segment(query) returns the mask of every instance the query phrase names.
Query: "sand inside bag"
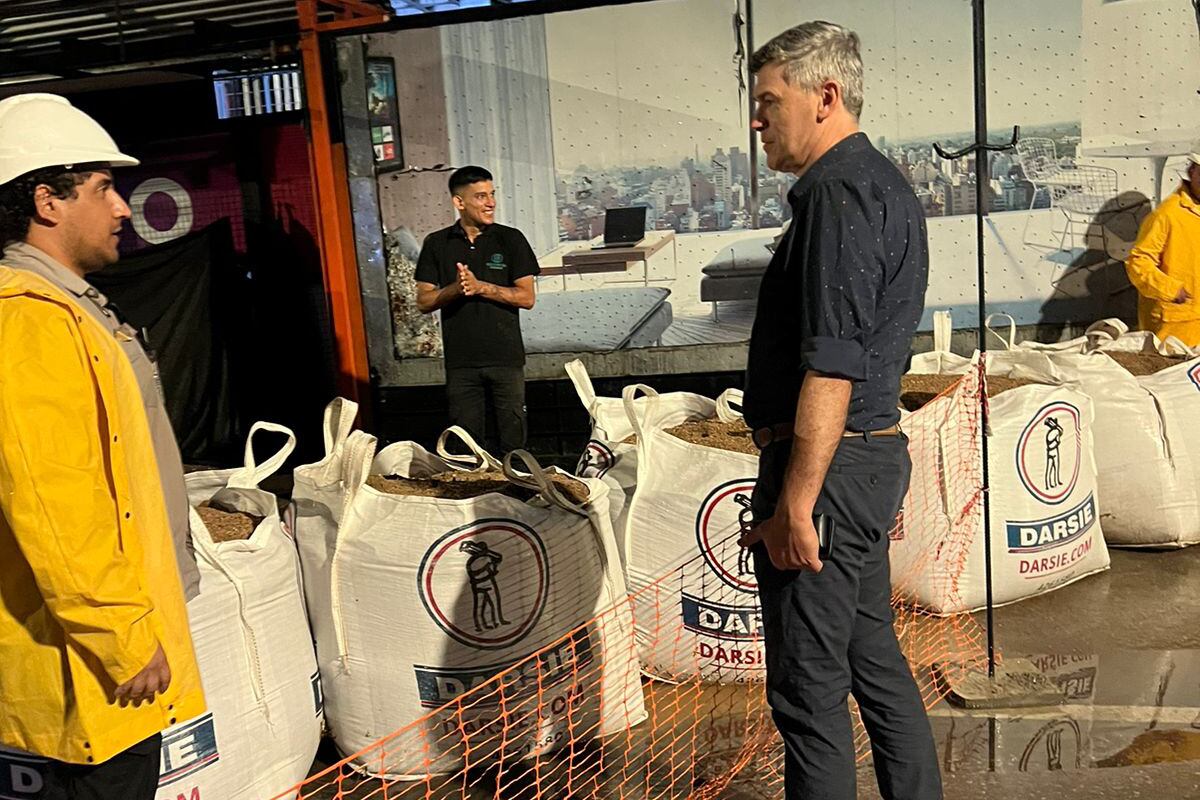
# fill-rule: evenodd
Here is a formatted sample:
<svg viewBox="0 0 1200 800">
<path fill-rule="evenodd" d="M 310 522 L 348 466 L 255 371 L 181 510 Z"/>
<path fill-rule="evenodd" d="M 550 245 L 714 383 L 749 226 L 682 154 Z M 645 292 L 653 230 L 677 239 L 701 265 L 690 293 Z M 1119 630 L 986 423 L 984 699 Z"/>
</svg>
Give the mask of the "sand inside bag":
<svg viewBox="0 0 1200 800">
<path fill-rule="evenodd" d="M 716 419 L 692 421 L 667 429 L 666 433 L 687 442 L 723 450 L 753 455 L 757 455 L 759 451 L 752 441 L 750 430 L 742 420 L 726 423 Z"/>
<path fill-rule="evenodd" d="M 435 474 L 427 478 L 406 478 L 395 475 L 370 475 L 366 483 L 376 490 L 389 494 L 408 496 L 418 496 L 460 500 L 473 498 L 492 493 L 497 493 L 524 501 L 530 499 L 536 492 L 513 484 L 499 471 L 487 470 L 478 472 L 448 471 Z M 554 472 L 550 477 L 552 482 L 567 499 L 576 504 L 586 503 L 590 494 L 586 484 Z"/>
<path fill-rule="evenodd" d="M 234 511 L 228 511 L 213 507 L 207 503 L 203 503 L 195 508 L 214 542 L 223 542 L 249 539 L 263 518 L 242 512 Z"/>
<path fill-rule="evenodd" d="M 905 374 L 901 377 L 900 396 L 900 407 L 911 412 L 921 408 L 949 389 L 961 379 L 961 375 L 917 374 Z M 1032 380 L 987 376 L 987 397 L 993 397 L 1016 388 L 1038 383 Z"/>
<path fill-rule="evenodd" d="M 1182 363 L 1187 360 L 1189 356 L 1166 356 L 1155 353 L 1111 351 L 1103 351 L 1105 355 L 1115 361 L 1135 376 L 1151 375 L 1168 368 Z"/>
</svg>

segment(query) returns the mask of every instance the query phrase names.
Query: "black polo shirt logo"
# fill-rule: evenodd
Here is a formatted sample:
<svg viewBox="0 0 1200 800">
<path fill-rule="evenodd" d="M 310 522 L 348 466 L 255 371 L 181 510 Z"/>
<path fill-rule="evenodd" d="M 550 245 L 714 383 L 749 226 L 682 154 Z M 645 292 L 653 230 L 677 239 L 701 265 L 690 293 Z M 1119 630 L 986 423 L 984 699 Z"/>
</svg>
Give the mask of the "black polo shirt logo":
<svg viewBox="0 0 1200 800">
<path fill-rule="evenodd" d="M 501 253 L 495 253 L 490 256 L 487 266 L 490 269 L 497 270 L 506 269 L 507 266 Z"/>
</svg>

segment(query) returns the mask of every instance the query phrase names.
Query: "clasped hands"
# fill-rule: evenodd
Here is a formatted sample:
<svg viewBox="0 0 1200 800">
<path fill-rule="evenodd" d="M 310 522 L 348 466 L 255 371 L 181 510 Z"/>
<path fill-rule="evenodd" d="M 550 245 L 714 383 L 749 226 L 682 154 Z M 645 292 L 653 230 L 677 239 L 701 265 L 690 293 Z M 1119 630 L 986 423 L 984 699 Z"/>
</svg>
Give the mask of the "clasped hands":
<svg viewBox="0 0 1200 800">
<path fill-rule="evenodd" d="M 462 295 L 468 297 L 490 297 L 494 284 L 478 280 L 470 269 L 464 264 L 460 262 L 456 264 L 459 290 Z"/>
</svg>

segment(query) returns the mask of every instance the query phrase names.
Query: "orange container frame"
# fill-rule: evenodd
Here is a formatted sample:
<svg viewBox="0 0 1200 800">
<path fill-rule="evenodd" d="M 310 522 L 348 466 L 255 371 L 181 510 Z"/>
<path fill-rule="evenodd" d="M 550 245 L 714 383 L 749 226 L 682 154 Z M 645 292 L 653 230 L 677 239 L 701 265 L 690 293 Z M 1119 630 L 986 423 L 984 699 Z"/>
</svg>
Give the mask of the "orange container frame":
<svg viewBox="0 0 1200 800">
<path fill-rule="evenodd" d="M 334 339 L 339 393 L 355 400 L 365 407 L 370 405 L 370 369 L 354 241 L 344 145 L 333 141 L 325 88 L 321 43 L 322 34 L 345 33 L 354 29 L 386 22 L 388 15 L 377 7 L 353 0 L 296 0 L 309 127 L 309 144 L 315 206 L 317 210 L 317 235 Z M 337 18 L 324 22 L 319 20 L 320 6 L 335 10 Z"/>
</svg>

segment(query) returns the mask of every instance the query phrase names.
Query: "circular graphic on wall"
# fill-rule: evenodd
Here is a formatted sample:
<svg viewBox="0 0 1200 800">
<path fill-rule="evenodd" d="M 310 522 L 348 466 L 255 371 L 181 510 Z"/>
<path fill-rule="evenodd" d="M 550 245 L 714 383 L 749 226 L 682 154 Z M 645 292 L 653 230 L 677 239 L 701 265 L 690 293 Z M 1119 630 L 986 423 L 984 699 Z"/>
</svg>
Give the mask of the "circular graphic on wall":
<svg viewBox="0 0 1200 800">
<path fill-rule="evenodd" d="M 149 244 L 161 244 L 181 237 L 192 231 L 194 217 L 193 204 L 188 191 L 178 183 L 167 178 L 159 177 L 148 179 L 139 184 L 130 195 L 131 223 L 136 233 Z M 173 218 L 170 212 L 171 205 L 175 208 Z"/>
</svg>

